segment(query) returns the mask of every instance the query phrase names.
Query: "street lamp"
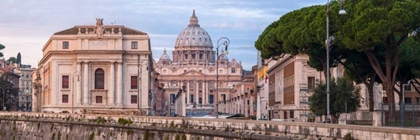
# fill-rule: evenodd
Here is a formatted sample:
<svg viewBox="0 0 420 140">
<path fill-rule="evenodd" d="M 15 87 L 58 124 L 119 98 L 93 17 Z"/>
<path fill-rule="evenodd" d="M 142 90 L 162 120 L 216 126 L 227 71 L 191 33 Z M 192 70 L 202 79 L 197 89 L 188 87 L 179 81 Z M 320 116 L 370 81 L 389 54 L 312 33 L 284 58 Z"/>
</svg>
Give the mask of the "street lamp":
<svg viewBox="0 0 420 140">
<path fill-rule="evenodd" d="M 216 114 L 216 118 L 218 118 L 218 102 L 219 90 L 218 73 L 219 69 L 218 71 L 219 59 L 219 47 L 222 45 L 226 46 L 225 47 L 225 51 L 224 51 L 226 55 L 228 53 L 227 50 L 229 43 L 230 45 L 230 40 L 226 37 L 222 37 L 218 40 L 217 44 L 216 53 L 216 82 L 216 98 L 215 100 L 216 106 L 215 110 L 214 110 Z M 223 42 L 219 42 L 222 40 L 224 40 Z"/>
<path fill-rule="evenodd" d="M 405 88 L 406 86 L 410 86 L 410 82 L 412 81 L 408 81 L 408 83 L 406 84 L 402 84 L 402 103 L 400 107 L 401 117 L 401 125 L 404 126 L 405 126 Z"/>
<path fill-rule="evenodd" d="M 327 87 L 326 91 L 327 95 L 327 107 L 326 122 L 328 122 L 330 111 L 330 85 L 329 87 L 330 81 L 330 74 L 329 57 L 330 47 L 333 43 L 334 37 L 329 35 L 329 8 L 330 0 L 327 0 L 326 11 L 326 39 L 325 43 L 326 47 L 327 63 L 327 68 L 326 66 L 327 74 L 326 81 Z M 340 0 L 341 5 L 341 9 L 339 12 L 340 15 L 342 15 L 346 14 L 346 11 L 344 9 L 344 0 Z"/>
</svg>

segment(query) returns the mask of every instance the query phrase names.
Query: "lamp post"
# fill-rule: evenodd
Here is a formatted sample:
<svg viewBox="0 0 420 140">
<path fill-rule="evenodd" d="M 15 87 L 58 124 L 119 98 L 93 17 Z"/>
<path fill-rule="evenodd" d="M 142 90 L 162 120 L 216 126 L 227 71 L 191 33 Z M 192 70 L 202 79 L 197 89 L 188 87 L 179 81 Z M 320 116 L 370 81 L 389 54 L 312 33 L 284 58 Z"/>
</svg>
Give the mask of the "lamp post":
<svg viewBox="0 0 420 140">
<path fill-rule="evenodd" d="M 219 100 L 218 102 L 219 90 L 218 73 L 219 69 L 218 71 L 219 59 L 219 47 L 222 45 L 226 46 L 225 47 L 225 54 L 227 54 L 227 50 L 229 43 L 230 45 L 230 40 L 226 37 L 221 37 L 217 42 L 216 55 L 217 59 L 216 57 L 216 98 L 215 100 L 216 106 L 214 110 L 215 114 L 216 114 L 216 118 L 218 118 L 218 104 Z M 223 42 L 220 42 L 221 41 Z"/>
<path fill-rule="evenodd" d="M 327 87 L 326 91 L 327 95 L 327 107 L 326 122 L 330 121 L 329 120 L 330 108 L 330 85 L 329 87 L 330 81 L 330 74 L 329 57 L 330 47 L 333 43 L 334 37 L 329 35 L 329 8 L 330 0 L 327 0 L 326 11 L 326 38 L 325 43 L 326 47 L 327 63 L 326 61 L 327 65 L 326 67 L 327 73 L 326 81 Z M 346 11 L 345 11 L 343 6 L 344 2 L 344 0 L 340 0 L 341 6 L 341 10 L 340 8 L 339 14 L 342 15 L 346 14 Z"/>
<path fill-rule="evenodd" d="M 401 125 L 404 126 L 405 126 L 405 86 L 410 86 L 410 82 L 412 81 L 408 81 L 408 83 L 406 84 L 402 84 L 402 103 L 400 107 L 401 117 Z"/>
</svg>

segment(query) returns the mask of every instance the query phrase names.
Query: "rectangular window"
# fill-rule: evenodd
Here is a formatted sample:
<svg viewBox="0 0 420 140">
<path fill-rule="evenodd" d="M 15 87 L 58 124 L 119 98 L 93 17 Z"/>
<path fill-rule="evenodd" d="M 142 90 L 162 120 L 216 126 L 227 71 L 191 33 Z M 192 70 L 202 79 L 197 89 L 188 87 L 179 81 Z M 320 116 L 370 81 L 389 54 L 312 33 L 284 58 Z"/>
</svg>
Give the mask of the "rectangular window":
<svg viewBox="0 0 420 140">
<path fill-rule="evenodd" d="M 315 84 L 315 77 L 308 77 L 308 89 L 310 89 L 314 88 Z"/>
<path fill-rule="evenodd" d="M 411 92 L 411 84 L 410 84 L 406 86 L 405 87 L 405 91 L 407 92 Z"/>
<path fill-rule="evenodd" d="M 405 100 L 405 104 L 411 104 L 411 97 L 406 97 Z"/>
<path fill-rule="evenodd" d="M 190 89 L 194 89 L 195 87 L 195 82 L 194 81 L 190 81 L 190 85 L 189 83 Z"/>
<path fill-rule="evenodd" d="M 388 98 L 387 97 L 383 97 L 383 103 L 386 104 L 388 103 Z"/>
<path fill-rule="evenodd" d="M 414 98 L 416 99 L 416 103 L 419 104 L 420 104 L 420 98 L 418 97 Z"/>
<path fill-rule="evenodd" d="M 287 111 L 284 111 L 283 114 L 283 119 L 288 119 L 287 115 Z"/>
<path fill-rule="evenodd" d="M 202 104 L 202 98 L 200 96 L 199 100 L 199 104 Z"/>
<path fill-rule="evenodd" d="M 248 99 L 247 101 L 247 105 L 250 105 L 250 100 Z"/>
<path fill-rule="evenodd" d="M 137 104 L 137 95 L 131 95 L 131 104 Z"/>
<path fill-rule="evenodd" d="M 67 75 L 63 75 L 62 78 L 62 88 L 64 89 L 68 89 L 69 87 L 69 76 Z"/>
<path fill-rule="evenodd" d="M 62 103 L 68 103 L 68 95 L 62 95 Z"/>
<path fill-rule="evenodd" d="M 194 59 L 195 59 L 195 54 L 193 54 L 195 53 L 191 54 L 191 58 Z"/>
<path fill-rule="evenodd" d="M 137 76 L 131 76 L 131 89 L 137 89 L 138 87 Z"/>
<path fill-rule="evenodd" d="M 294 110 L 290 110 L 290 118 L 293 119 L 294 117 Z"/>
<path fill-rule="evenodd" d="M 236 69 L 235 68 L 231 68 L 231 73 L 236 73 Z"/>
<path fill-rule="evenodd" d="M 96 96 L 96 103 L 102 103 L 102 96 Z"/>
<path fill-rule="evenodd" d="M 209 81 L 208 84 L 209 89 L 210 88 L 214 88 L 214 82 L 213 81 Z"/>
<path fill-rule="evenodd" d="M 136 41 L 132 41 L 131 44 L 131 49 L 138 49 L 138 42 Z"/>
<path fill-rule="evenodd" d="M 225 102 L 226 102 L 226 94 L 222 94 L 222 101 Z"/>
<path fill-rule="evenodd" d="M 170 94 L 170 103 L 173 104 L 175 103 L 175 94 Z"/>
<path fill-rule="evenodd" d="M 201 89 L 203 88 L 202 83 L 203 82 L 199 82 L 198 84 L 198 88 Z"/>
<path fill-rule="evenodd" d="M 62 49 L 69 49 L 69 42 L 67 41 L 63 41 L 62 44 Z"/>
<path fill-rule="evenodd" d="M 194 95 L 190 95 L 190 103 L 193 103 L 194 101 Z"/>
<path fill-rule="evenodd" d="M 209 95 L 209 103 L 212 104 L 213 104 L 213 100 L 214 96 L 213 95 Z"/>
</svg>

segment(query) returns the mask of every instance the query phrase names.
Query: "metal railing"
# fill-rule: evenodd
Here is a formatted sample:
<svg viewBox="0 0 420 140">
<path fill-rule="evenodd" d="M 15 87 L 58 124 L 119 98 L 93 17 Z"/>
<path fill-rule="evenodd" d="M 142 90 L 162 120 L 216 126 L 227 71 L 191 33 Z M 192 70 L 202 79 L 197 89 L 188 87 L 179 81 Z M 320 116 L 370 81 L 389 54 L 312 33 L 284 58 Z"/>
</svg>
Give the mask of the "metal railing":
<svg viewBox="0 0 420 140">
<path fill-rule="evenodd" d="M 382 126 L 407 127 L 420 127 L 420 104 L 404 104 L 406 105 L 398 104 L 381 104 L 381 110 L 380 108 L 381 114 L 381 122 Z M 394 109 L 389 109 L 391 108 L 396 108 Z"/>
</svg>

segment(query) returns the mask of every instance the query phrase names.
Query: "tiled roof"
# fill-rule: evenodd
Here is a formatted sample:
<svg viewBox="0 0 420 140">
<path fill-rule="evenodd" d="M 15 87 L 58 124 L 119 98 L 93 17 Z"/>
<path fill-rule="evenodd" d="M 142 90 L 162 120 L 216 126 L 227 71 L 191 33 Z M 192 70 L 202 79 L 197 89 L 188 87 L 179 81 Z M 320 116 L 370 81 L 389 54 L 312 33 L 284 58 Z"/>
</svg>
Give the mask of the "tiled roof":
<svg viewBox="0 0 420 140">
<path fill-rule="evenodd" d="M 79 27 L 82 34 L 85 34 L 87 28 L 89 32 L 93 32 L 94 30 L 94 26 L 82 26 L 80 27 L 76 26 L 65 30 L 54 33 L 54 35 L 77 35 L 78 31 L 79 33 Z M 105 31 L 108 32 L 112 32 L 112 28 L 114 28 L 114 34 L 118 34 L 119 30 L 120 27 L 123 35 L 147 35 L 147 33 L 143 32 L 137 30 L 122 26 L 118 27 L 106 27 L 105 25 Z"/>
</svg>

